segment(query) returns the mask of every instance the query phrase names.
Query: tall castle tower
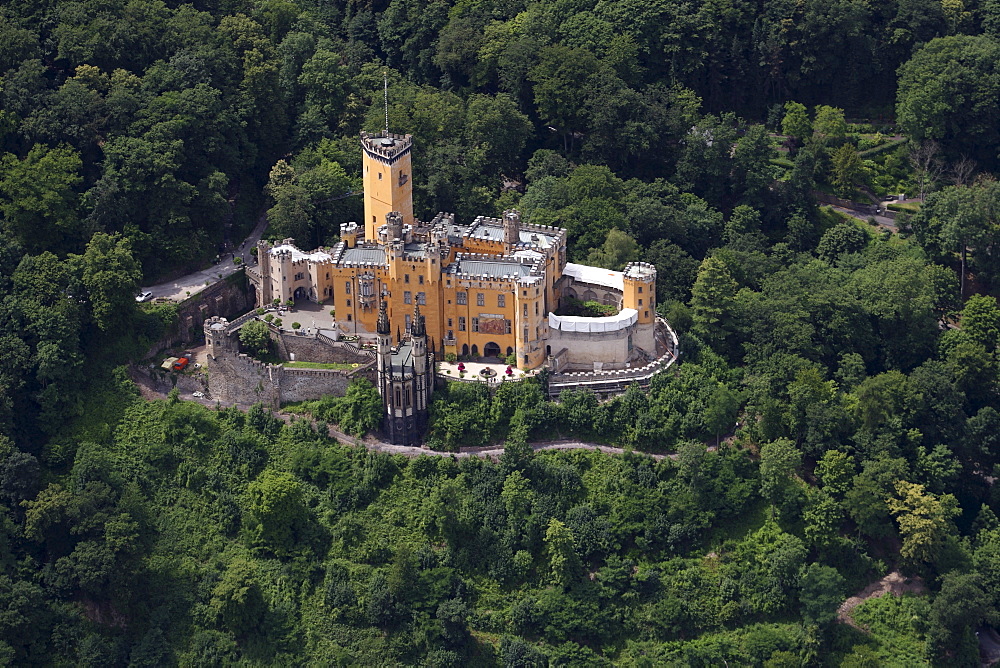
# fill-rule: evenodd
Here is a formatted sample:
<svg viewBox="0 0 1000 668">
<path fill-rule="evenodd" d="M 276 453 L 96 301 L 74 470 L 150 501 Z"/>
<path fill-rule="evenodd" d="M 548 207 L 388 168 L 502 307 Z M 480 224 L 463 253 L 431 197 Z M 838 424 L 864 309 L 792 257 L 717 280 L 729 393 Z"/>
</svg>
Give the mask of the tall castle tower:
<svg viewBox="0 0 1000 668">
<path fill-rule="evenodd" d="M 503 235 L 505 252 L 510 253 L 514 251 L 520 241 L 520 213 L 515 209 L 504 211 L 503 216 Z"/>
<path fill-rule="evenodd" d="M 656 269 L 654 265 L 644 262 L 630 262 L 626 267 L 623 273 L 623 308 L 635 309 L 638 313 L 637 320 L 638 326 L 636 343 L 646 350 L 655 350 L 654 333 L 656 314 Z"/>
<path fill-rule="evenodd" d="M 377 240 L 377 231 L 390 212 L 400 212 L 404 224 L 413 225 L 412 182 L 411 157 L 412 135 L 399 135 L 387 132 L 371 135 L 366 132 L 361 132 L 361 143 L 363 151 L 363 171 L 365 222 L 365 238 L 370 241 Z"/>
</svg>

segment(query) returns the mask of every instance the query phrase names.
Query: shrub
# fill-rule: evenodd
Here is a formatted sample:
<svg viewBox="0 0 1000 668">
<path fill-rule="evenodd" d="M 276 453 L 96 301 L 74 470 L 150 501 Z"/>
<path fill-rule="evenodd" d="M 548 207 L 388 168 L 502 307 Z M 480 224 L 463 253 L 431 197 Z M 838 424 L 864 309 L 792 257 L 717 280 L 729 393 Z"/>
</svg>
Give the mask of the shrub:
<svg viewBox="0 0 1000 668">
<path fill-rule="evenodd" d="M 260 316 L 264 315 L 265 311 L 265 309 L 261 307 L 256 309 L 256 313 L 259 317 Z"/>
<path fill-rule="evenodd" d="M 268 314 L 263 317 L 265 321 L 270 323 L 274 318 L 273 314 L 268 313 Z"/>
<path fill-rule="evenodd" d="M 291 325 L 294 330 L 297 330 L 301 328 L 301 323 L 297 322 L 293 322 L 292 325 Z"/>
<path fill-rule="evenodd" d="M 445 362 L 454 364 L 457 360 L 457 355 L 454 353 L 450 352 L 445 354 Z"/>
</svg>

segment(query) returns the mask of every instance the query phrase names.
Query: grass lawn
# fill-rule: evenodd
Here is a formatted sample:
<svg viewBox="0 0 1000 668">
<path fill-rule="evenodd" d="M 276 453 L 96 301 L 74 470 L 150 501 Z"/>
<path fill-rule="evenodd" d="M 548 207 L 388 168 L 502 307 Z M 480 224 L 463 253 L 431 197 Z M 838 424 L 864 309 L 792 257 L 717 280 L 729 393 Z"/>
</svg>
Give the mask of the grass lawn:
<svg viewBox="0 0 1000 668">
<path fill-rule="evenodd" d="M 921 203 L 917 202 L 910 202 L 900 203 L 888 203 L 887 208 L 893 211 L 914 213 L 920 210 Z"/>
<path fill-rule="evenodd" d="M 283 363 L 285 367 L 294 368 L 330 369 L 337 370 L 349 370 L 358 368 L 359 364 L 355 363 L 321 363 L 302 361 L 290 361 Z"/>
</svg>

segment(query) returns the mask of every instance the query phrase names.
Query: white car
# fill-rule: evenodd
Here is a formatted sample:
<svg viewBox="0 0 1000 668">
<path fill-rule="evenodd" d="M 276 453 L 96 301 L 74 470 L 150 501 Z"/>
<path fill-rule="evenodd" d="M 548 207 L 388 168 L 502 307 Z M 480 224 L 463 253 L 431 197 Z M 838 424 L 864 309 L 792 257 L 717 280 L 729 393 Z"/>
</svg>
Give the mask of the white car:
<svg viewBox="0 0 1000 668">
<path fill-rule="evenodd" d="M 205 394 L 200 391 L 196 391 L 192 393 L 192 396 L 196 398 L 204 398 Z"/>
<path fill-rule="evenodd" d="M 150 291 L 144 291 L 140 293 L 135 297 L 136 302 L 140 303 L 149 301 L 153 299 L 153 293 Z"/>
</svg>

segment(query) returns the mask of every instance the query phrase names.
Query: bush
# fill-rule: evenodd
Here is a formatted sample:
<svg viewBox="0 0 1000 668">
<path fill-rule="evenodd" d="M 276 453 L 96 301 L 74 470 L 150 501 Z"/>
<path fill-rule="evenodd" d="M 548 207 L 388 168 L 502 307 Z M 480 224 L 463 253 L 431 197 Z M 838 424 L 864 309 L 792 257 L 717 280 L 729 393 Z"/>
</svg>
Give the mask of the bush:
<svg viewBox="0 0 1000 668">
<path fill-rule="evenodd" d="M 294 330 L 297 330 L 301 328 L 301 323 L 297 322 L 293 322 L 292 325 L 291 325 Z"/>
<path fill-rule="evenodd" d="M 269 313 L 264 316 L 264 321 L 268 322 L 269 324 L 274 319 L 274 315 Z"/>
<path fill-rule="evenodd" d="M 512 353 L 505 357 L 505 363 L 510 366 L 515 366 L 517 363 L 517 358 L 516 353 Z"/>
<path fill-rule="evenodd" d="M 456 362 L 457 360 L 457 355 L 454 353 L 449 352 L 445 354 L 445 361 L 452 364 Z"/>
<path fill-rule="evenodd" d="M 288 299 L 287 301 L 286 299 L 285 305 L 290 308 L 293 307 L 294 307 L 294 300 L 292 299 Z"/>
<path fill-rule="evenodd" d="M 257 308 L 256 311 L 255 311 L 258 316 L 260 316 L 264 315 L 265 311 L 265 309 L 261 307 L 262 308 Z"/>
</svg>

